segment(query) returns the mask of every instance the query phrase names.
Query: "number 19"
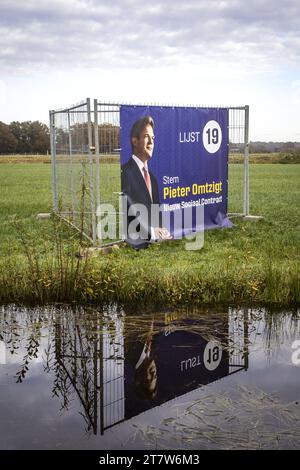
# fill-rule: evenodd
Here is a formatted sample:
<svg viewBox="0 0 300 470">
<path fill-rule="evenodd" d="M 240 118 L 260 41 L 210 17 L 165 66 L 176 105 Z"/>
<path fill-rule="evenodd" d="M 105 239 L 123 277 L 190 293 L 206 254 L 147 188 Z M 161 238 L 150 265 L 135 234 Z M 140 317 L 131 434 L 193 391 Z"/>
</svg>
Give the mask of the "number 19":
<svg viewBox="0 0 300 470">
<path fill-rule="evenodd" d="M 208 136 L 208 144 L 217 144 L 219 139 L 219 133 L 217 128 L 210 129 L 210 127 L 206 132 Z"/>
</svg>

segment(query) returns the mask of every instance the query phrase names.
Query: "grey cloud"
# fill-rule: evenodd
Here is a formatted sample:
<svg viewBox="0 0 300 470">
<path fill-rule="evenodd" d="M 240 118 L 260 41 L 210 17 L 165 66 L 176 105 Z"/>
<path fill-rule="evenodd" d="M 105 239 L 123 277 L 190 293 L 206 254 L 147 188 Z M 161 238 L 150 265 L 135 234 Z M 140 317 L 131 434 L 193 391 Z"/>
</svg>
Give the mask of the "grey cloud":
<svg viewBox="0 0 300 470">
<path fill-rule="evenodd" d="M 94 66 L 109 67 L 118 66 L 139 67 L 151 60 L 153 66 L 165 63 L 181 64 L 198 57 L 199 64 L 211 59 L 232 62 L 242 60 L 254 63 L 266 63 L 295 62 L 299 60 L 300 50 L 299 38 L 300 22 L 300 5 L 298 0 L 274 1 L 268 0 L 250 0 L 246 2 L 242 0 L 221 1 L 217 0 L 198 0 L 182 2 L 178 0 L 155 1 L 143 4 L 136 0 L 113 0 L 109 2 L 101 0 L 40 0 L 14 1 L 2 0 L 0 4 L 0 65 L 2 70 L 21 70 L 39 67 L 46 68 L 60 67 L 69 65 L 90 67 Z"/>
</svg>

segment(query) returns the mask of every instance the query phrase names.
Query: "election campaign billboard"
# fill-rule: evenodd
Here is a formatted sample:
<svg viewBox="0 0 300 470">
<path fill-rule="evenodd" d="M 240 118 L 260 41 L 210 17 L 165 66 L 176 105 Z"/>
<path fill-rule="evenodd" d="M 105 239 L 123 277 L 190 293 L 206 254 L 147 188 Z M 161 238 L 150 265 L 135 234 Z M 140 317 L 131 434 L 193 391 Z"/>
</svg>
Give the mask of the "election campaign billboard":
<svg viewBox="0 0 300 470">
<path fill-rule="evenodd" d="M 127 198 L 127 226 L 132 222 L 137 212 L 130 212 L 130 207 L 136 204 L 142 204 L 150 214 L 154 206 L 160 206 L 159 215 L 148 216 L 144 237 L 149 240 L 156 233 L 166 227 L 172 238 L 178 238 L 198 229 L 196 214 L 197 207 L 203 209 L 204 229 L 232 226 L 227 216 L 228 166 L 228 108 L 212 108 L 122 105 L 120 111 L 121 172 L 122 190 Z M 184 224 L 184 211 L 193 212 L 188 225 Z"/>
</svg>

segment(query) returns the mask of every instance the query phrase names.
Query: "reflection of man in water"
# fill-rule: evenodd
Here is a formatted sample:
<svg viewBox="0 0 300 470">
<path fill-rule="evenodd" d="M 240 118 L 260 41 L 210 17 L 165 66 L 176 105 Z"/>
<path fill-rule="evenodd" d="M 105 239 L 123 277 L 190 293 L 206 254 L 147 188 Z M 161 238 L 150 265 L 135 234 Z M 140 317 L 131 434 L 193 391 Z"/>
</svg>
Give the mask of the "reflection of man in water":
<svg viewBox="0 0 300 470">
<path fill-rule="evenodd" d="M 134 380 L 135 384 L 135 388 L 138 396 L 143 399 L 150 399 L 155 397 L 157 393 L 157 370 L 156 365 L 154 360 L 151 356 L 152 337 L 153 331 L 153 321 L 151 327 L 151 328 L 141 354 L 135 366 L 135 376 Z"/>
<path fill-rule="evenodd" d="M 217 334 L 212 329 L 214 341 L 210 341 L 201 334 L 202 329 L 207 335 L 208 331 L 204 322 L 195 317 L 189 318 L 181 317 L 161 320 L 153 318 L 145 321 L 144 328 L 142 325 L 132 331 L 132 336 L 128 333 L 125 349 L 124 371 L 125 413 L 126 419 L 143 412 L 148 409 L 191 391 L 200 385 L 204 385 L 223 377 L 229 374 L 229 359 L 228 352 L 222 348 L 222 342 L 226 337 L 229 324 L 225 321 L 220 326 Z"/>
<path fill-rule="evenodd" d="M 136 247 L 146 247 L 150 241 L 171 238 L 167 229 L 161 226 L 161 218 L 159 212 L 159 194 L 157 180 L 148 167 L 148 162 L 152 156 L 154 148 L 154 122 L 151 116 L 147 116 L 140 119 L 133 124 L 130 135 L 131 145 L 133 154 L 127 163 L 122 166 L 121 171 L 121 181 L 122 191 L 127 197 L 127 215 L 129 209 L 136 204 L 142 204 L 147 212 L 146 220 L 143 220 L 137 230 L 140 234 L 139 240 L 135 240 L 128 232 L 128 242 Z M 156 220 L 153 225 L 151 218 L 151 207 L 156 209 Z M 130 223 L 135 220 L 137 213 L 127 217 L 127 230 Z"/>
</svg>

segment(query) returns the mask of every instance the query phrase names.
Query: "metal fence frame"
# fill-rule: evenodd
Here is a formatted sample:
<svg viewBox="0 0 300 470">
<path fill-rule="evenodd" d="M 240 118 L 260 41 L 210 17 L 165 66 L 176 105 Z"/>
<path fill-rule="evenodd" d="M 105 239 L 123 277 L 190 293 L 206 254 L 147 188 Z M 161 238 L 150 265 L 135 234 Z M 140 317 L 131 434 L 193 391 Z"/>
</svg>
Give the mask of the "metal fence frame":
<svg viewBox="0 0 300 470">
<path fill-rule="evenodd" d="M 64 312 L 55 324 L 55 345 L 54 349 L 58 375 L 65 381 L 69 383 L 79 399 L 82 410 L 81 414 L 95 435 L 99 433 L 103 435 L 108 429 L 141 413 L 127 417 L 125 413 L 125 365 L 127 357 L 125 349 L 124 336 L 125 316 L 123 312 L 114 307 L 110 307 L 101 318 L 93 317 L 86 319 L 84 324 L 78 325 L 76 315 L 72 315 L 68 312 Z M 222 380 L 226 377 L 248 369 L 249 365 L 249 308 L 229 309 L 228 322 L 225 329 L 224 345 L 222 342 L 222 349 L 228 353 L 228 372 L 224 377 L 212 379 L 209 383 Z M 185 397 L 185 401 L 200 388 L 198 383 L 192 390 L 176 395 L 172 398 L 157 405 L 160 407 L 172 404 Z M 142 412 L 148 412 L 153 406 Z M 252 336 L 256 333 L 254 329 Z"/>
<path fill-rule="evenodd" d="M 101 113 L 120 113 L 121 103 L 103 102 L 97 99 L 93 99 L 93 108 L 91 105 L 91 99 L 88 98 L 82 102 L 67 108 L 49 111 L 52 176 L 53 208 L 54 213 L 78 230 L 82 231 L 82 235 L 86 238 L 94 245 L 101 244 L 101 240 L 97 239 L 97 209 L 100 205 L 101 200 L 100 193 L 102 182 L 100 163 L 99 120 Z M 74 153 L 72 141 L 70 122 L 72 113 L 76 113 L 80 109 L 80 113 L 86 114 L 87 147 L 85 151 L 87 158 L 89 169 L 89 177 L 88 186 L 90 210 L 90 222 L 88 230 L 84 230 L 71 220 L 75 211 L 72 203 L 72 211 L 65 212 L 59 208 L 58 172 L 57 145 L 57 127 L 56 120 L 58 116 L 67 116 L 67 123 L 66 127 L 68 139 L 67 147 L 64 154 L 68 157 L 71 168 L 74 161 Z M 233 136 L 236 131 L 240 142 L 233 142 L 232 145 L 238 144 L 243 156 L 244 163 L 243 178 L 243 212 L 228 213 L 228 217 L 244 217 L 249 216 L 249 106 L 203 106 L 188 105 L 187 107 L 228 109 L 229 113 L 229 128 Z M 169 107 L 170 105 L 155 104 L 161 107 Z M 74 191 L 71 187 L 72 197 L 73 198 Z M 113 243 L 115 243 L 122 240 L 118 240 Z"/>
</svg>

